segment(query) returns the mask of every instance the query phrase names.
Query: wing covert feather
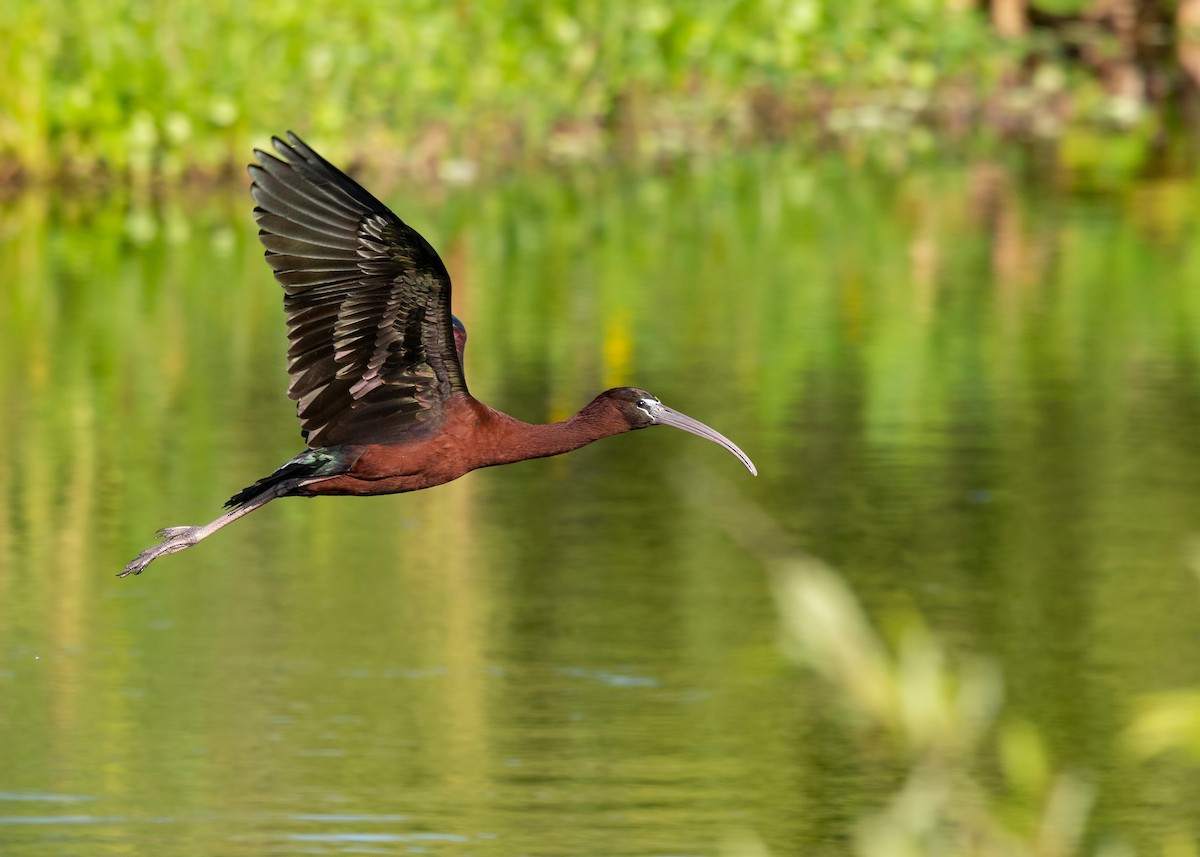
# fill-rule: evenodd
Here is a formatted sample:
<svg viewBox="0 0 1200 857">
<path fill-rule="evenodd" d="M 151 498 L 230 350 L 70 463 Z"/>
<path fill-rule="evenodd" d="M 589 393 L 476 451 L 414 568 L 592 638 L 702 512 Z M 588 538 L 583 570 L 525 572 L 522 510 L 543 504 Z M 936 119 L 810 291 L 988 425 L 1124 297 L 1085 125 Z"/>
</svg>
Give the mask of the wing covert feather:
<svg viewBox="0 0 1200 857">
<path fill-rule="evenodd" d="M 451 283 L 444 265 L 433 247 L 377 199 L 289 132 L 288 141 L 272 138 L 277 155 L 255 150 L 259 163 L 249 166 L 260 240 L 283 291 L 288 328 L 289 396 L 296 401 L 305 441 L 313 448 L 348 444 L 400 442 L 421 424 L 432 428 L 442 416 L 441 405 L 449 395 L 467 390 L 456 348 L 450 312 Z"/>
</svg>

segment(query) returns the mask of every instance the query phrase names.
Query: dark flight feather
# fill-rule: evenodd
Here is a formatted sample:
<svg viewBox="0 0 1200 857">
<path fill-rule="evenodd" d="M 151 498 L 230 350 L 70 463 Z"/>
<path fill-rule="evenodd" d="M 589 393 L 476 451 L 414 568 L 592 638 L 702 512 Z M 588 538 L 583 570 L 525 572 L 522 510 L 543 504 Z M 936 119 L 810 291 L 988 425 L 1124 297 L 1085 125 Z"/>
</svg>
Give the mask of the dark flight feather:
<svg viewBox="0 0 1200 857">
<path fill-rule="evenodd" d="M 467 390 L 456 346 L 450 311 L 451 280 L 435 249 L 373 196 L 289 132 L 288 141 L 272 138 L 278 156 L 255 150 L 259 163 L 249 166 L 261 239 L 267 260 L 284 290 L 289 342 L 289 396 L 295 400 L 305 439 L 310 447 L 399 442 L 422 422 L 432 429 L 441 421 L 441 404 L 450 394 Z"/>
</svg>

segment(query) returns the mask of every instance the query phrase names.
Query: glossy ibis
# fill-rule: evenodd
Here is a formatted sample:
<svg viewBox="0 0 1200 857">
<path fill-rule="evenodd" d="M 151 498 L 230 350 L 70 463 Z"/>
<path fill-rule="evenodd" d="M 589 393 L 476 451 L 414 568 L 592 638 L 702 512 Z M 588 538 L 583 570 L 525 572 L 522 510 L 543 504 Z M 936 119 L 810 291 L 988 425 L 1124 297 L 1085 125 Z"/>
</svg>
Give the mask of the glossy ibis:
<svg viewBox="0 0 1200 857">
<path fill-rule="evenodd" d="M 288 330 L 289 395 L 295 402 L 308 450 L 228 500 L 224 514 L 204 526 L 169 527 L 158 532 L 161 542 L 143 551 L 120 575 L 139 574 L 156 558 L 188 548 L 235 520 L 282 496 L 373 495 L 414 491 L 446 483 L 478 468 L 565 453 L 605 437 L 658 424 L 677 427 L 724 446 L 755 474 L 754 464 L 736 445 L 712 428 L 667 407 L 647 391 L 629 387 L 606 390 L 568 420 L 546 425 L 528 424 L 484 405 L 469 395 L 461 364 L 467 331 L 450 313 L 451 283 L 446 268 L 432 245 L 363 188 L 289 132 L 288 141 L 272 138 L 278 156 L 256 150 L 257 163 L 250 165 L 256 220 L 267 260 L 283 288 Z"/>
</svg>

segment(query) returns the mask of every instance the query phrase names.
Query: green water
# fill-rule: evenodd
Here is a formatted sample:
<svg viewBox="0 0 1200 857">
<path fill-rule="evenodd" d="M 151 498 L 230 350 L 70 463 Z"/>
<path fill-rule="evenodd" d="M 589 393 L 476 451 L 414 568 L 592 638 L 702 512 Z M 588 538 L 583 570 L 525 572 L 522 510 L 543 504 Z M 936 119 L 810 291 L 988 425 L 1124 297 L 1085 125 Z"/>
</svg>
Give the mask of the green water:
<svg viewBox="0 0 1200 857">
<path fill-rule="evenodd" d="M 756 460 L 757 480 L 717 447 L 666 428 L 624 435 L 559 458 L 481 471 L 447 486 L 401 497 L 282 500 L 127 581 L 114 576 L 160 526 L 209 521 L 227 497 L 301 449 L 285 379 L 281 301 L 258 248 L 245 194 L 151 201 L 25 195 L 0 207 L 0 703 L 0 854 L 293 855 L 297 854 L 738 855 L 756 839 L 776 854 L 846 854 L 856 821 L 897 784 L 845 727 L 825 688 L 785 659 L 770 589 L 759 559 L 724 531 L 721 495 L 733 490 L 842 572 L 883 625 L 917 610 L 955 651 L 990 656 L 1004 670 L 1008 711 L 1042 729 L 1055 765 L 1079 771 L 1097 785 L 1096 830 L 1140 843 L 1195 824 L 1200 776 L 1183 762 L 1127 760 L 1118 742 L 1141 694 L 1200 684 L 1200 589 L 1184 559 L 1200 523 L 1200 178 L 1165 174 L 1113 187 L 1015 162 L 935 163 L 885 169 L 843 158 L 764 153 L 700 167 L 637 175 L 598 172 L 519 178 L 500 187 L 382 194 L 440 249 L 455 279 L 455 311 L 470 329 L 466 373 L 474 395 L 525 420 L 561 419 L 608 385 L 635 383 L 729 435 Z"/>
</svg>

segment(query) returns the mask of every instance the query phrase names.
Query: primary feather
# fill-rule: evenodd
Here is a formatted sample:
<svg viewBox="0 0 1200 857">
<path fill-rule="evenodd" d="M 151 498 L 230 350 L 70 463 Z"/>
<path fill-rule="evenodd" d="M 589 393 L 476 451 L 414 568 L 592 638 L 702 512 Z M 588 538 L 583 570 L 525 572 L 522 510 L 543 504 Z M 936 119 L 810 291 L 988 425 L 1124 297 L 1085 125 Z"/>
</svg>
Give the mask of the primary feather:
<svg viewBox="0 0 1200 857">
<path fill-rule="evenodd" d="M 272 138 L 278 156 L 255 150 L 259 163 L 250 166 L 256 218 L 267 259 L 284 290 L 289 342 L 289 396 L 295 400 L 305 439 L 310 447 L 398 442 L 423 423 L 431 429 L 440 423 L 441 403 L 453 393 L 467 390 L 455 344 L 450 312 L 450 277 L 434 248 L 373 196 L 289 132 L 288 141 Z"/>
</svg>

